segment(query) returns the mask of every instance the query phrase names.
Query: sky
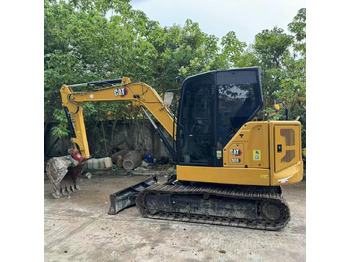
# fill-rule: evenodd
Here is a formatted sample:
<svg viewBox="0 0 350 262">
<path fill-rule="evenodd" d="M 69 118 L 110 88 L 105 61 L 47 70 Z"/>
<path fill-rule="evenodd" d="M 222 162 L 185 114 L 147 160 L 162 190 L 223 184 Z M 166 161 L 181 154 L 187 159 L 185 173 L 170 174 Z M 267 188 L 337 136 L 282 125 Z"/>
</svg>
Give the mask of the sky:
<svg viewBox="0 0 350 262">
<path fill-rule="evenodd" d="M 272 29 L 275 25 L 287 31 L 287 26 L 292 20 L 299 9 L 306 7 L 305 0 L 131 0 L 132 9 L 142 10 L 150 19 L 158 21 L 161 26 L 172 26 L 174 23 L 183 26 L 185 22 L 188 18 L 195 22 L 198 22 L 201 30 L 208 34 L 212 34 L 220 38 L 230 31 L 236 32 L 237 38 L 249 44 L 253 43 L 255 35 L 265 29 Z"/>
</svg>

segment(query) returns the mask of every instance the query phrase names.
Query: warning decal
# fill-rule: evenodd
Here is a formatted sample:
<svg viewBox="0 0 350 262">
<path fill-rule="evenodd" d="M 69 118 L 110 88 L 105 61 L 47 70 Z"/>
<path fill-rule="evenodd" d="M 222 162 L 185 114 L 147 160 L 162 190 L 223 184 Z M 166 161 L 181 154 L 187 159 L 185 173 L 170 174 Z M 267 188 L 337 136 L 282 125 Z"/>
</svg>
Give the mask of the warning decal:
<svg viewBox="0 0 350 262">
<path fill-rule="evenodd" d="M 253 150 L 253 160 L 258 161 L 262 160 L 261 159 L 261 150 Z"/>
</svg>

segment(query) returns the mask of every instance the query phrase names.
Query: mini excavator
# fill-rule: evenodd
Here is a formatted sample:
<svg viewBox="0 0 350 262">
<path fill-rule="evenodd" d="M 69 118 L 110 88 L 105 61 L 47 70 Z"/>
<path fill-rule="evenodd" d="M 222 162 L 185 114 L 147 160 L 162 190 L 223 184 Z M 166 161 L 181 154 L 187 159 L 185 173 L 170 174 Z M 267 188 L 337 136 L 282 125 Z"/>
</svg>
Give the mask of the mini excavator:
<svg viewBox="0 0 350 262">
<path fill-rule="evenodd" d="M 263 107 L 263 97 L 261 81 L 261 70 L 258 66 L 206 72 L 188 77 L 183 81 L 176 117 L 169 109 L 155 90 L 150 86 L 141 82 L 132 82 L 128 77 L 73 85 L 63 85 L 61 89 L 62 100 L 72 136 L 71 140 L 82 156 L 89 158 L 90 154 L 83 117 L 82 103 L 98 101 L 129 101 L 142 108 L 153 125 L 176 163 L 176 178 L 162 185 L 155 184 L 133 189 L 137 193 L 133 200 L 143 217 L 169 220 L 243 227 L 266 230 L 279 230 L 286 226 L 290 219 L 290 210 L 282 195 L 281 185 L 295 184 L 303 179 L 303 166 L 301 144 L 301 124 L 297 121 L 251 121 Z M 163 126 L 173 140 L 172 145 L 153 121 L 148 112 Z M 74 92 L 73 89 L 79 86 L 94 86 L 99 88 L 93 91 Z"/>
</svg>

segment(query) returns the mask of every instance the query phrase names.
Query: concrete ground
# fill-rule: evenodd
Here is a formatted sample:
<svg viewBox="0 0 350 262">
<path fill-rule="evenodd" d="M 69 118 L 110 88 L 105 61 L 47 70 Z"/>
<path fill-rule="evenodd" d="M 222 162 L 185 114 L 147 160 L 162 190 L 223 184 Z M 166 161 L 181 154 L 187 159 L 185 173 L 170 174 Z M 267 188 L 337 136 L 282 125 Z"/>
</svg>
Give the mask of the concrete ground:
<svg viewBox="0 0 350 262">
<path fill-rule="evenodd" d="M 55 199 L 50 195 L 51 187 L 49 181 L 45 179 L 45 190 L 44 201 L 45 205 L 44 240 L 45 261 L 208 261 L 306 261 L 306 207 L 305 203 L 306 195 L 306 181 L 294 185 L 283 187 L 284 197 L 289 204 L 291 212 L 291 220 L 285 229 L 274 232 L 222 226 L 208 225 L 150 219 L 142 218 L 135 207 L 129 208 L 114 216 L 107 214 L 109 207 L 109 194 L 130 186 L 144 180 L 146 176 L 131 176 L 119 175 L 114 172 L 104 173 L 94 173 L 92 179 L 83 179 L 80 191 L 73 193 L 70 198 Z M 159 182 L 164 182 L 167 178 L 161 177 Z"/>
</svg>

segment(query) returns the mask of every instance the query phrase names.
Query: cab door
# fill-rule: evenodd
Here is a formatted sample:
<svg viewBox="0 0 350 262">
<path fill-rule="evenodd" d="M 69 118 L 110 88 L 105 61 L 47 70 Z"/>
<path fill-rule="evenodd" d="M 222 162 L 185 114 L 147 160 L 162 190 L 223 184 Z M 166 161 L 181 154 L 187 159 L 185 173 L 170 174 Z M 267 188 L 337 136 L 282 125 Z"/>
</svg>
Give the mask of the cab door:
<svg viewBox="0 0 350 262">
<path fill-rule="evenodd" d="M 206 74 L 197 75 L 186 79 L 183 85 L 179 107 L 177 150 L 177 157 L 178 163 L 182 165 L 201 166 L 213 166 L 214 162 L 213 154 L 215 135 L 214 115 L 215 97 L 215 73 L 204 73 Z"/>
</svg>

